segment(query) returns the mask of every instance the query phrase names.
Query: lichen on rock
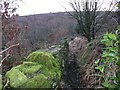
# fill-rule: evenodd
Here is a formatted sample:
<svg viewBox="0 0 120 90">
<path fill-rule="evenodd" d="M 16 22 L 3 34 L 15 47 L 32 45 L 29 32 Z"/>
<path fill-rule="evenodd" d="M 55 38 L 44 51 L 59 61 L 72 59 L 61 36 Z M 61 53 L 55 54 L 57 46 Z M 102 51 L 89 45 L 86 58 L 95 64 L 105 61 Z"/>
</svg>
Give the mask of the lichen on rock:
<svg viewBox="0 0 120 90">
<path fill-rule="evenodd" d="M 42 52 L 36 51 L 38 52 L 34 52 L 30 54 L 27 58 L 25 62 L 22 62 L 24 63 L 19 65 L 15 67 L 14 67 L 9 71 L 6 73 L 7 80 L 9 81 L 10 87 L 17 88 L 52 88 L 52 84 L 56 82 L 56 83 L 60 80 L 61 76 L 60 66 L 58 60 L 55 58 L 54 58 L 52 54 L 47 52 Z"/>
</svg>

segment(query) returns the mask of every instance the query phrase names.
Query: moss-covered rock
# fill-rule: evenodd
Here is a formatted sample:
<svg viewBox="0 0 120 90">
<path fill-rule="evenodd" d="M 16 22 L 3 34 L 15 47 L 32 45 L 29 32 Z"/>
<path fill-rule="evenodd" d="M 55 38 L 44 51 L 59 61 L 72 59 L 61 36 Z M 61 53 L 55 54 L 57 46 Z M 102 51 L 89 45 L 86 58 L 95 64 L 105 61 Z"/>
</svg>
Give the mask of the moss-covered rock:
<svg viewBox="0 0 120 90">
<path fill-rule="evenodd" d="M 7 72 L 6 76 L 9 80 L 10 82 L 10 86 L 14 87 L 15 88 L 16 88 L 27 82 L 28 78 L 24 75 L 25 74 L 20 71 L 20 70 L 13 68 L 11 70 Z"/>
<path fill-rule="evenodd" d="M 9 80 L 9 83 L 11 87 L 16 88 L 52 88 L 52 84 L 56 82 L 56 83 L 60 80 L 61 76 L 60 66 L 58 60 L 53 57 L 52 54 L 45 52 L 34 52 L 30 54 L 27 58 L 26 62 L 23 62 L 23 64 L 17 66 L 12 68 L 11 70 L 6 73 L 7 80 Z"/>
<path fill-rule="evenodd" d="M 58 63 L 53 56 L 53 55 L 47 52 L 41 52 L 37 51 L 32 53 L 27 57 L 27 61 L 34 62 L 44 65 L 49 69 L 53 69 L 54 65 L 53 67 L 54 64 L 56 68 L 58 65 Z"/>
</svg>

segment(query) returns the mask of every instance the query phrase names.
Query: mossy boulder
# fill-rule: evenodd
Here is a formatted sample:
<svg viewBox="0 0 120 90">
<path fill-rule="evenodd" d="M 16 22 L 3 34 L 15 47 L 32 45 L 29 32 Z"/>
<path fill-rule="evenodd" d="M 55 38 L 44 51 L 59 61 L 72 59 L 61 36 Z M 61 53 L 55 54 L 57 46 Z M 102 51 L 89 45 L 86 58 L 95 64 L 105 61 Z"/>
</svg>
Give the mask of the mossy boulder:
<svg viewBox="0 0 120 90">
<path fill-rule="evenodd" d="M 58 67 L 59 65 L 58 61 L 57 61 L 51 53 L 45 52 L 41 52 L 37 51 L 32 53 L 27 57 L 27 61 L 34 62 L 38 63 L 45 66 L 49 69 L 53 69 L 54 67 Z"/>
<path fill-rule="evenodd" d="M 39 51 L 31 53 L 27 58 L 25 63 L 24 61 L 23 64 L 17 65 L 19 66 L 14 67 L 9 71 L 6 73 L 7 80 L 9 80 L 10 87 L 17 88 L 52 88 L 53 83 L 57 83 L 60 80 L 61 76 L 60 66 L 58 60 L 54 58 L 52 54 L 47 52 L 37 52 Z"/>
</svg>

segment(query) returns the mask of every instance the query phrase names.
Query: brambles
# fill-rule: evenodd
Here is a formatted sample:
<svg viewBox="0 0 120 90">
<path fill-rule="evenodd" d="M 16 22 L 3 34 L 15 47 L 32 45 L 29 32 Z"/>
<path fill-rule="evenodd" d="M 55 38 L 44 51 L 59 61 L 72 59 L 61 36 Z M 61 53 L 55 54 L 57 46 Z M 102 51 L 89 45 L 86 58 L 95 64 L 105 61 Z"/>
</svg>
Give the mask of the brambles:
<svg viewBox="0 0 120 90">
<path fill-rule="evenodd" d="M 100 72 L 99 76 L 102 77 L 103 81 L 104 81 L 102 85 L 107 88 L 118 88 L 119 81 L 119 77 L 117 77 L 117 71 L 120 67 L 118 65 L 119 61 L 118 52 L 117 53 L 118 49 L 118 37 L 117 33 L 113 34 L 114 33 L 107 33 L 103 36 L 102 43 L 104 45 L 102 57 L 95 62 L 96 66 L 95 69 L 99 71 Z"/>
</svg>

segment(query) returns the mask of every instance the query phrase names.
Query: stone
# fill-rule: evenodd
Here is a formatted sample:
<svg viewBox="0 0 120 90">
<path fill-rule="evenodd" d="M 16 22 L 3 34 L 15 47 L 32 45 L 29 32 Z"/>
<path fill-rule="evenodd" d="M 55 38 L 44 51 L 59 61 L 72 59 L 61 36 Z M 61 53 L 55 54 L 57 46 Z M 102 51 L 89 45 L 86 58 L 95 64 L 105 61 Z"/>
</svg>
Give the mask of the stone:
<svg viewBox="0 0 120 90">
<path fill-rule="evenodd" d="M 71 41 L 69 43 L 69 48 L 70 52 L 74 53 L 78 53 L 79 52 L 85 48 L 87 44 L 87 39 L 86 38 L 81 36 L 82 37 L 76 37 Z"/>
<path fill-rule="evenodd" d="M 27 57 L 26 61 L 19 65 L 14 67 L 9 71 L 6 74 L 7 80 L 9 81 L 10 87 L 17 88 L 52 88 L 52 84 L 55 83 L 59 82 L 61 78 L 61 74 L 60 67 L 58 60 L 55 58 L 54 58 L 52 54 L 47 52 L 41 52 L 37 51 L 32 53 Z"/>
</svg>

